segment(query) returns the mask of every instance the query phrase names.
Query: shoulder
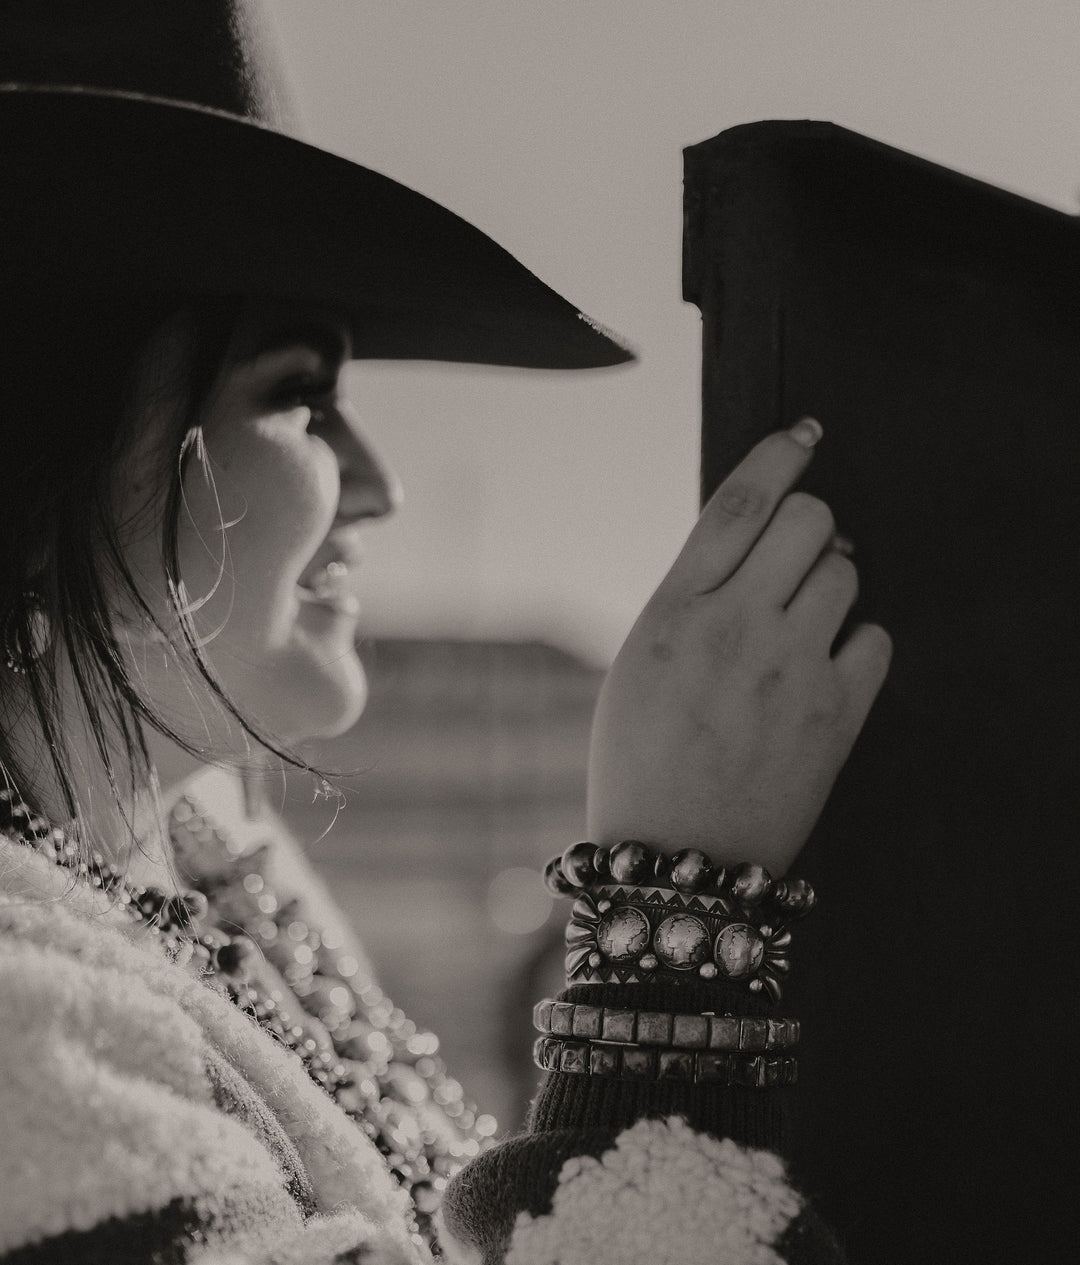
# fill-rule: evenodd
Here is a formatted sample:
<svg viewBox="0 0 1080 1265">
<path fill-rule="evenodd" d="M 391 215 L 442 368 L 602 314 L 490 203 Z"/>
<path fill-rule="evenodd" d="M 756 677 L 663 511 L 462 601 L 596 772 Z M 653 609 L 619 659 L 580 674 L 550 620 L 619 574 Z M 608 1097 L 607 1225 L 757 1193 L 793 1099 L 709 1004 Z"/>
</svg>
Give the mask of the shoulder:
<svg viewBox="0 0 1080 1265">
<path fill-rule="evenodd" d="M 246 1129 L 217 1109 L 206 1065 L 206 1048 L 200 1028 L 166 992 L 155 987 L 155 964 L 147 948 L 127 942 L 115 929 L 25 889 L 13 895 L 10 882 L 0 901 L 0 1117 L 4 1122 L 5 1146 L 0 1149 L 0 1251 L 63 1233 L 82 1232 L 109 1220 L 145 1216 L 215 1189 L 235 1191 L 241 1181 L 263 1190 L 263 1201 L 282 1185 L 276 1164 Z"/>
<path fill-rule="evenodd" d="M 226 999 L 169 961 L 155 945 L 132 937 L 132 928 L 93 908 L 94 896 L 0 846 L 0 1110 L 5 1145 L 0 1148 L 0 1261 L 48 1262 L 59 1258 L 114 1265 L 204 1245 L 214 1265 L 296 1259 L 307 1265 L 350 1259 L 360 1249 L 376 1264 L 412 1260 L 393 1186 L 375 1149 L 315 1086 L 289 1054 L 275 1045 Z M 297 1195 L 311 1182 L 315 1206 Z"/>
</svg>

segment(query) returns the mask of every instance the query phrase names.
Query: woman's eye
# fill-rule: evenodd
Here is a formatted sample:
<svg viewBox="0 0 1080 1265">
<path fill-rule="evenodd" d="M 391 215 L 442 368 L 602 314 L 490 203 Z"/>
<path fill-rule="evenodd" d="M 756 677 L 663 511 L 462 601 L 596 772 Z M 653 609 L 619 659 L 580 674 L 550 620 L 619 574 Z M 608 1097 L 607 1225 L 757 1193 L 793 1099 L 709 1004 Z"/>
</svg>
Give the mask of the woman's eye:
<svg viewBox="0 0 1080 1265">
<path fill-rule="evenodd" d="M 287 410 L 306 407 L 311 410 L 313 424 L 323 418 L 334 397 L 336 387 L 336 383 L 315 379 L 308 375 L 288 379 L 275 391 L 273 402 L 276 408 Z"/>
</svg>

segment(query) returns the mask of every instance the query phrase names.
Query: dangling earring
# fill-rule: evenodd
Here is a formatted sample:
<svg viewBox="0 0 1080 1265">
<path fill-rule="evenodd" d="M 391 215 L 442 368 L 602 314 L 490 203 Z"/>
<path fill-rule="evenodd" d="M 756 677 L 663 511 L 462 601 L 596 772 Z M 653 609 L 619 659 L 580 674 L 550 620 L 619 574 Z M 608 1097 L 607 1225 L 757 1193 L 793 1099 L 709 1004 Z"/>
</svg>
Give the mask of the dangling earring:
<svg viewBox="0 0 1080 1265">
<path fill-rule="evenodd" d="M 40 592 L 29 588 L 24 594 L 22 604 L 29 616 L 30 636 L 30 646 L 24 646 L 16 620 L 19 609 L 16 605 L 8 613 L 3 623 L 2 637 L 3 663 L 8 670 L 19 675 L 26 675 L 30 664 L 40 657 L 51 638 L 48 617 L 43 607 Z"/>
<path fill-rule="evenodd" d="M 16 646 L 13 612 L 10 612 L 4 622 L 2 642 L 3 648 L 3 663 L 8 670 L 19 675 L 26 675 L 27 669 Z"/>
</svg>

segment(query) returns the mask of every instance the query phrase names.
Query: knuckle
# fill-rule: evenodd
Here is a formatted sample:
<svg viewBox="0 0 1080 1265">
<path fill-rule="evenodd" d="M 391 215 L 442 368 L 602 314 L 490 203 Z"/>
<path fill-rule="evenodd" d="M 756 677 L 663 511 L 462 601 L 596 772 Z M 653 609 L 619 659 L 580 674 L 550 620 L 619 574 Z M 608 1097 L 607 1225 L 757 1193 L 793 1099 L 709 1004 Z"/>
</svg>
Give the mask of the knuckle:
<svg viewBox="0 0 1080 1265">
<path fill-rule="evenodd" d="M 724 482 L 718 490 L 717 501 L 720 509 L 729 516 L 739 518 L 751 518 L 762 514 L 767 505 L 767 496 L 763 488 L 747 480 L 737 479 Z"/>
<path fill-rule="evenodd" d="M 704 631 L 705 651 L 711 661 L 718 665 L 729 665 L 742 657 L 747 637 L 747 622 L 739 612 L 732 612 L 725 617 L 709 622 Z"/>
<path fill-rule="evenodd" d="M 675 651 L 670 641 L 660 638 L 656 638 L 651 643 L 649 647 L 650 657 L 657 662 L 662 663 L 669 662 L 674 656 Z"/>
<path fill-rule="evenodd" d="M 835 730 L 842 725 L 846 711 L 845 701 L 839 691 L 820 693 L 808 708 L 805 717 L 805 724 L 812 730 Z"/>
<path fill-rule="evenodd" d="M 776 664 L 763 669 L 754 682 L 754 694 L 758 699 L 767 701 L 774 697 L 787 681 L 788 673 L 784 666 Z"/>
</svg>

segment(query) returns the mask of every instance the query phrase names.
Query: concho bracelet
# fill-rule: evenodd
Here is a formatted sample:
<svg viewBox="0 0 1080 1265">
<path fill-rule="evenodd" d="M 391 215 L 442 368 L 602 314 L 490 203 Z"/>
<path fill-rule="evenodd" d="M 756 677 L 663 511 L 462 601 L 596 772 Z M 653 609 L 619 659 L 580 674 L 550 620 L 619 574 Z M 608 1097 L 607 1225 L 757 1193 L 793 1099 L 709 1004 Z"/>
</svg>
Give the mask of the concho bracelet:
<svg viewBox="0 0 1080 1265">
<path fill-rule="evenodd" d="M 781 980 L 789 971 L 790 924 L 805 915 L 816 905 L 812 887 L 801 879 L 773 879 L 764 867 L 747 863 L 728 869 L 716 865 L 698 849 L 685 849 L 669 856 L 631 839 L 609 849 L 578 842 L 547 864 L 544 881 L 553 894 L 576 897 L 566 935 L 566 974 L 568 983 L 636 983 L 646 979 L 685 980 L 692 972 L 707 980 L 720 979 L 745 983 L 752 992 L 766 992 L 775 1003 L 782 996 Z"/>
<path fill-rule="evenodd" d="M 666 1012 L 629 1010 L 544 999 L 534 1009 L 534 1027 L 544 1035 L 592 1040 L 618 1044 L 689 1050 L 697 1049 L 733 1053 L 754 1053 L 791 1049 L 799 1042 L 800 1026 L 797 1020 L 710 1014 L 677 1014 Z"/>
<path fill-rule="evenodd" d="M 704 1050 L 680 1050 L 617 1044 L 544 1036 L 534 1044 L 534 1062 L 543 1070 L 627 1080 L 665 1080 L 756 1088 L 768 1088 L 793 1084 L 797 1078 L 797 1059 L 786 1056 L 746 1055 Z"/>
</svg>

